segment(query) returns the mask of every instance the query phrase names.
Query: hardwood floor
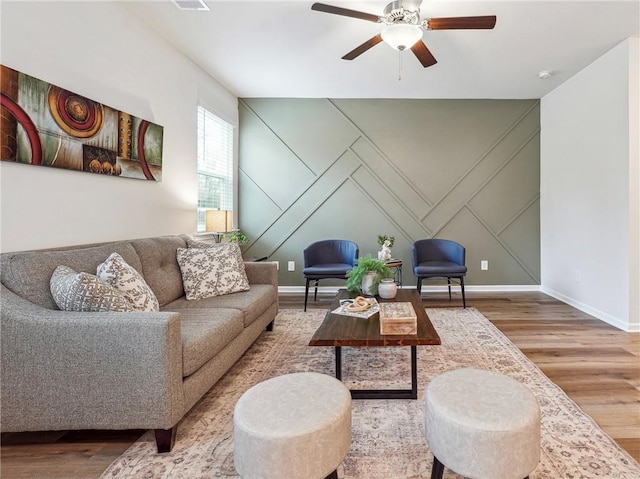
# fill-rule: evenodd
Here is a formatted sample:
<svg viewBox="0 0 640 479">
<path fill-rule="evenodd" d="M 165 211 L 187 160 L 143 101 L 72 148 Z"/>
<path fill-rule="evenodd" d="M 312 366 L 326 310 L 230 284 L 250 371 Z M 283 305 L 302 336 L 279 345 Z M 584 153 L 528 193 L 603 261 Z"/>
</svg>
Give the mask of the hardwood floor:
<svg viewBox="0 0 640 479">
<path fill-rule="evenodd" d="M 467 305 L 478 309 L 509 338 L 553 381 L 558 385 L 611 436 L 636 459 L 640 462 L 640 333 L 625 333 L 569 306 L 541 293 L 467 293 Z M 108 465 L 123 452 L 141 435 L 142 431 L 70 431 L 60 432 L 3 434 L 0 452 L 0 475 L 5 479 L 97 479 Z M 450 307 L 462 303 L 458 294 L 451 304 L 445 294 L 424 292 L 422 296 L 425 307 Z M 280 309 L 302 309 L 303 295 L 280 295 Z M 333 295 L 319 295 L 317 303 L 310 298 L 309 308 L 328 308 Z"/>
</svg>

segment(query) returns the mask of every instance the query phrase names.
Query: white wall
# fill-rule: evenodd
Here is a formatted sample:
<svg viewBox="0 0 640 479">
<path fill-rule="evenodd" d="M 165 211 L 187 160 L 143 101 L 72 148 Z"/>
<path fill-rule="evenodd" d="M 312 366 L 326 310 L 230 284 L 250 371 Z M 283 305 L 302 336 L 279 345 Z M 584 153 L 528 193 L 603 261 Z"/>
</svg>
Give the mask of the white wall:
<svg viewBox="0 0 640 479">
<path fill-rule="evenodd" d="M 541 281 L 543 291 L 622 329 L 640 330 L 638 315 L 638 225 L 638 107 L 631 101 L 638 98 L 638 39 L 630 39 L 617 46 L 543 98 L 541 104 Z M 636 75 L 629 74 L 634 67 Z"/>
<path fill-rule="evenodd" d="M 629 285 L 629 330 L 640 331 L 640 38 L 629 39 L 629 71 L 630 75 L 629 90 L 629 129 L 630 133 L 629 174 L 629 188 L 630 192 L 629 199 L 629 272 L 630 278 Z"/>
<path fill-rule="evenodd" d="M 237 125 L 237 98 L 148 29 L 117 2 L 2 2 L 1 7 L 1 61 L 4 65 L 160 125 L 164 127 L 163 178 L 159 183 L 140 180 L 112 177 L 5 162 L 0 162 L 1 208 L 1 251 L 10 251 L 178 233 L 194 233 L 196 226 L 196 106 L 200 101 Z"/>
</svg>

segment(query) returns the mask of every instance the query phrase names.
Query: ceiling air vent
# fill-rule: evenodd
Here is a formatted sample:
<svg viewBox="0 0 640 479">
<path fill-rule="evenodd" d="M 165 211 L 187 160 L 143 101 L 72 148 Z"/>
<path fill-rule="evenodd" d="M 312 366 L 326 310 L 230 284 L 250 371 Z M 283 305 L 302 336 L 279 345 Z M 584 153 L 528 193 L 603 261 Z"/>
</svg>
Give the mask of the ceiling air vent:
<svg viewBox="0 0 640 479">
<path fill-rule="evenodd" d="M 210 9 L 207 5 L 204 0 L 171 0 L 180 10 L 192 10 L 207 11 Z"/>
</svg>

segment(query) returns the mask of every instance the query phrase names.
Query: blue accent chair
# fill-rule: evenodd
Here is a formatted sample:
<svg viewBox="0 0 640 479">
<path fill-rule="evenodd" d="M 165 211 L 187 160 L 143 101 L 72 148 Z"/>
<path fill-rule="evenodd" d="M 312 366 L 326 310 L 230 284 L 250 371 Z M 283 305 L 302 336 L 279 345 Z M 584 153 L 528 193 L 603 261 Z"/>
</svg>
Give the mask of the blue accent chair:
<svg viewBox="0 0 640 479">
<path fill-rule="evenodd" d="M 317 300 L 317 292 L 319 280 L 333 278 L 342 279 L 346 279 L 347 272 L 351 270 L 355 265 L 359 252 L 358 245 L 352 241 L 346 240 L 331 239 L 331 240 L 316 241 L 303 250 L 304 263 L 303 274 L 306 280 L 304 312 L 306 311 L 309 288 L 310 281 L 315 281 L 314 301 Z"/>
<path fill-rule="evenodd" d="M 447 278 L 449 297 L 451 301 L 451 278 L 458 278 L 460 282 L 463 302 L 463 307 L 466 308 L 466 304 L 464 284 L 464 277 L 467 271 L 465 263 L 465 256 L 466 252 L 464 247 L 455 241 L 443 239 L 425 239 L 414 242 L 411 247 L 411 254 L 413 271 L 417 279 L 417 288 L 419 295 L 421 292 L 422 282 L 423 278 L 443 277 Z"/>
</svg>

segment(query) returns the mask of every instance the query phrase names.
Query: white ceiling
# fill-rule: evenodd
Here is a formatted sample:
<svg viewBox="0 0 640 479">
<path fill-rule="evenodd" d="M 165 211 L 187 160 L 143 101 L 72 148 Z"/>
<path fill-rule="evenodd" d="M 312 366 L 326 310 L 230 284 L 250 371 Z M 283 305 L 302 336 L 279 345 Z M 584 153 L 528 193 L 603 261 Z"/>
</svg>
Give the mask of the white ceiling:
<svg viewBox="0 0 640 479">
<path fill-rule="evenodd" d="M 239 1 L 205 0 L 211 11 L 180 11 L 170 0 L 159 0 L 150 2 L 129 2 L 124 5 L 238 97 L 389 98 L 540 98 L 625 39 L 640 36 L 640 0 L 612 1 L 481 1 L 423 0 L 421 8 L 421 18 L 484 15 L 498 15 L 494 30 L 425 31 L 423 39 L 438 61 L 437 65 L 424 69 L 410 51 L 399 53 L 382 42 L 352 61 L 341 60 L 343 55 L 381 31 L 382 25 L 353 18 L 311 11 L 311 1 Z M 387 1 L 322 0 L 323 3 L 381 15 Z M 537 73 L 547 69 L 554 73 L 551 79 L 539 80 Z M 401 80 L 397 80 L 401 57 Z"/>
</svg>

